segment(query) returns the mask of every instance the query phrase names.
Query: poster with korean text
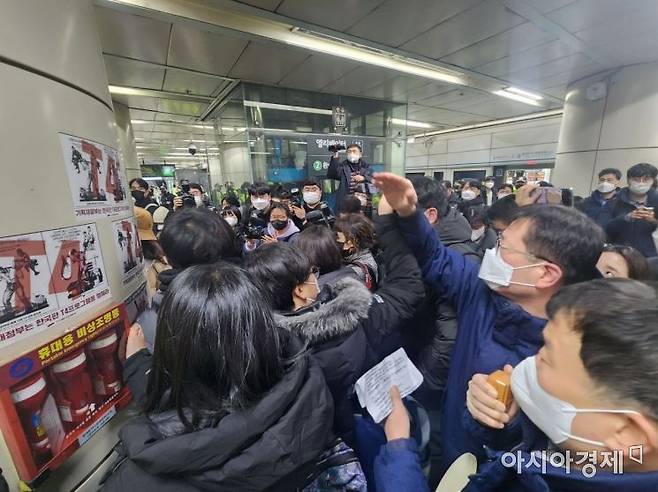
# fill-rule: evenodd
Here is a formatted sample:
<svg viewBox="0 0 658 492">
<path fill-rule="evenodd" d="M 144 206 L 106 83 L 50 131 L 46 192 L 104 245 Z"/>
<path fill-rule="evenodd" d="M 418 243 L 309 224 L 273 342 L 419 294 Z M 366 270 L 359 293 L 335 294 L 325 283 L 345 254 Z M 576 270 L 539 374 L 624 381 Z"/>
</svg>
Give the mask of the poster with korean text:
<svg viewBox="0 0 658 492">
<path fill-rule="evenodd" d="M 141 245 L 135 220 L 133 217 L 125 219 L 112 222 L 115 246 L 121 267 L 122 281 L 124 285 L 128 284 L 138 276 L 143 279 L 143 269 L 144 263 Z"/>
<path fill-rule="evenodd" d="M 79 221 L 83 221 L 100 216 L 113 216 L 126 213 L 130 210 L 131 204 L 124 173 L 119 158 L 118 153 L 114 148 L 87 139 L 60 133 L 60 141 L 69 182 L 76 216 Z"/>
<path fill-rule="evenodd" d="M 95 224 L 90 224 L 40 232 L 0 238 L 0 348 L 44 329 L 63 319 L 79 313 L 106 301 L 111 297 Z"/>
</svg>

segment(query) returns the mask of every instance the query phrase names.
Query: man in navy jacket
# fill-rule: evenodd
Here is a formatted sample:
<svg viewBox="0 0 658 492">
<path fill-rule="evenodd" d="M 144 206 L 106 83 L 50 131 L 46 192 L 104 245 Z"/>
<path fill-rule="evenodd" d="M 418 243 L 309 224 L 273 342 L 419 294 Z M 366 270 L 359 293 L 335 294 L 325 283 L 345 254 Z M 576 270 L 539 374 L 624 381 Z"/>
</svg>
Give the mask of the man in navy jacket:
<svg viewBox="0 0 658 492">
<path fill-rule="evenodd" d="M 613 210 L 619 190 L 619 186 L 622 174 L 620 170 L 613 168 L 606 168 L 599 172 L 598 179 L 597 189 L 592 192 L 591 196 L 587 197 L 578 208 L 599 225 L 604 228 L 613 217 Z"/>
<path fill-rule="evenodd" d="M 536 354 L 542 343 L 541 333 L 546 323 L 546 305 L 553 294 L 562 286 L 596 277 L 596 264 L 604 244 L 603 231 L 578 211 L 561 206 L 535 205 L 522 208 L 518 217 L 503 233 L 497 250 L 488 250 L 479 273 L 478 266 L 443 245 L 420 210 L 416 209 L 417 197 L 410 181 L 390 173 L 375 174 L 375 181 L 398 214 L 398 226 L 417 259 L 425 281 L 441 295 L 452 301 L 457 309 L 459 324 L 443 405 L 442 427 L 443 457 L 443 471 L 464 452 L 471 452 L 484 459 L 484 444 L 500 449 L 519 439 L 521 428 L 512 415 L 497 409 L 495 399 L 485 397 L 488 389 L 485 376 L 507 365 L 514 366 L 527 357 Z M 480 411 L 476 422 L 466 408 L 466 396 L 470 381 L 470 387 L 479 388 L 481 398 L 473 397 Z"/>
</svg>

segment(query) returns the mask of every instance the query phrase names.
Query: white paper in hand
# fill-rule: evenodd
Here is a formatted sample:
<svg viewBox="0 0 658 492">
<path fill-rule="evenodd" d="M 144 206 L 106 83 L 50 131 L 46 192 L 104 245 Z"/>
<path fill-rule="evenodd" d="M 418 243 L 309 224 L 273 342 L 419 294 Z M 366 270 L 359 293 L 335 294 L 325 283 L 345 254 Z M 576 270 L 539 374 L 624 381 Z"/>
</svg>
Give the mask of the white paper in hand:
<svg viewBox="0 0 658 492">
<path fill-rule="evenodd" d="M 361 407 L 366 407 L 375 422 L 379 423 L 391 413 L 392 407 L 390 392 L 393 385 L 397 386 L 403 399 L 418 388 L 423 381 L 423 376 L 409 359 L 404 349 L 400 348 L 364 374 L 355 384 L 356 393 Z"/>
</svg>

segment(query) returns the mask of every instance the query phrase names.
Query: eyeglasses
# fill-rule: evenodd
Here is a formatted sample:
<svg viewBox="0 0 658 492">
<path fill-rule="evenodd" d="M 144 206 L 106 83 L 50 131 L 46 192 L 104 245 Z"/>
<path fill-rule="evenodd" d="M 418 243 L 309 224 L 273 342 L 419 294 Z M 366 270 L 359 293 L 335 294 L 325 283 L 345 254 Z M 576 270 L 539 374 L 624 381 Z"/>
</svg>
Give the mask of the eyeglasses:
<svg viewBox="0 0 658 492">
<path fill-rule="evenodd" d="M 310 274 L 314 276 L 317 280 L 318 279 L 320 275 L 320 271 L 319 267 L 315 266 L 312 266 L 310 272 Z"/>
<path fill-rule="evenodd" d="M 502 237 L 502 233 L 499 233 L 496 245 L 497 250 L 506 250 L 512 253 L 520 254 L 525 256 L 531 258 L 537 259 L 552 263 L 551 260 L 549 260 L 540 256 L 535 255 L 528 252 L 521 251 L 501 244 Z"/>
</svg>

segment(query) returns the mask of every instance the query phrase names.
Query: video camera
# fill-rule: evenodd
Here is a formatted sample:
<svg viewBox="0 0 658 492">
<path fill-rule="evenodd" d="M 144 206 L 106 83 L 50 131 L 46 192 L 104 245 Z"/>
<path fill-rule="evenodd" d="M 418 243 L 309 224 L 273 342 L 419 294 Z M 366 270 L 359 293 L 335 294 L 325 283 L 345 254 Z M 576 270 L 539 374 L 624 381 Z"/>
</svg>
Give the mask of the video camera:
<svg viewBox="0 0 658 492">
<path fill-rule="evenodd" d="M 255 226 L 247 225 L 244 229 L 244 235 L 245 239 L 250 240 L 261 240 L 266 233 L 265 229 L 260 226 Z"/>
<path fill-rule="evenodd" d="M 326 203 L 322 203 L 319 210 L 314 210 L 306 214 L 306 222 L 316 225 L 324 225 L 328 227 L 328 228 L 332 228 L 335 222 L 335 216 L 331 213 L 329 208 Z"/>
<path fill-rule="evenodd" d="M 290 189 L 290 204 L 293 206 L 300 207 L 298 208 L 303 208 L 303 202 L 302 193 L 300 189 L 301 188 L 295 187 Z"/>
<path fill-rule="evenodd" d="M 190 181 L 185 179 L 180 181 L 180 185 L 182 192 L 183 192 L 181 196 L 183 205 L 181 205 L 185 208 L 196 208 L 196 202 L 194 196 L 190 194 Z"/>
<path fill-rule="evenodd" d="M 328 146 L 328 151 L 332 153 L 332 154 L 338 152 L 342 150 L 346 150 L 346 148 L 344 145 L 340 144 L 334 144 L 336 145 L 332 145 Z"/>
</svg>

